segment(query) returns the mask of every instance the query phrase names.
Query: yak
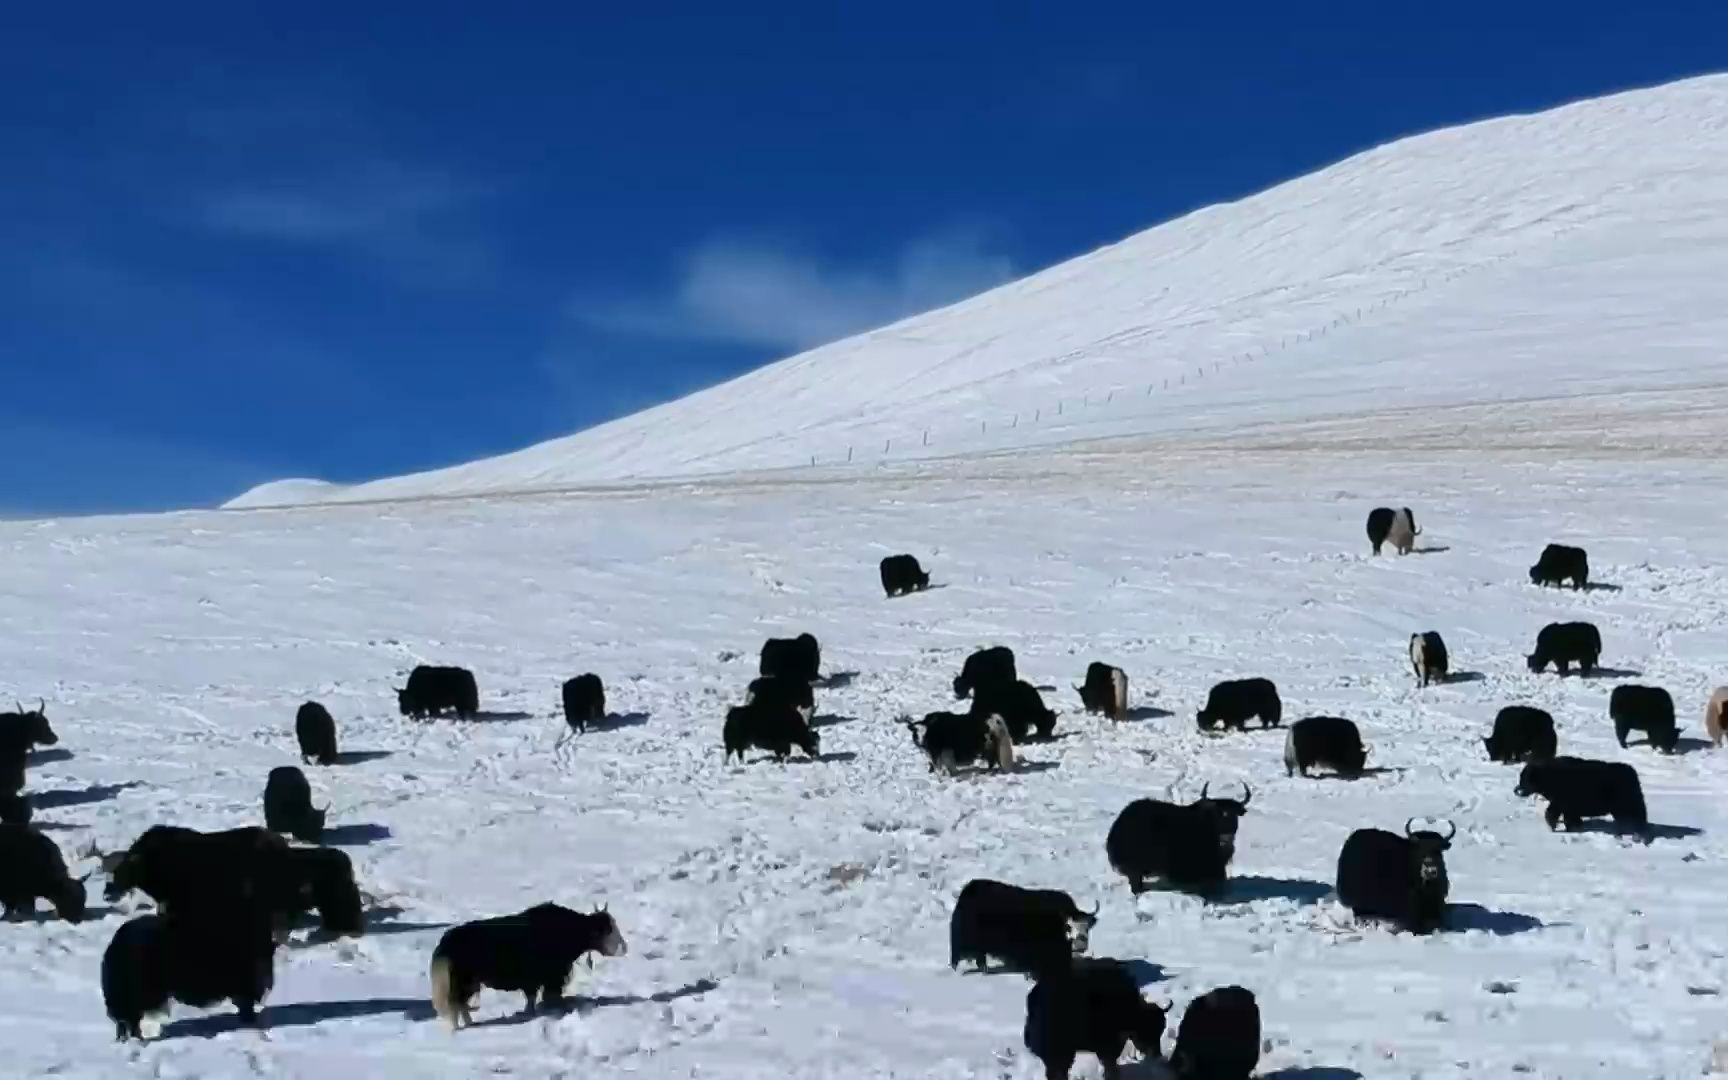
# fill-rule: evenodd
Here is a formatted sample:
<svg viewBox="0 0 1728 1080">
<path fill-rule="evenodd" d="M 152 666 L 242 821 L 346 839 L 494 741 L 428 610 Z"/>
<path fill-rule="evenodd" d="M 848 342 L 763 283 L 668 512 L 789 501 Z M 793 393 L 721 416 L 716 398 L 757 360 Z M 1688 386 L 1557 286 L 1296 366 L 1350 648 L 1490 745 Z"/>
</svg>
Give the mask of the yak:
<svg viewBox="0 0 1728 1080">
<path fill-rule="evenodd" d="M 1112 867 L 1126 878 L 1134 895 L 1146 891 L 1146 878 L 1161 877 L 1174 887 L 1206 895 L 1221 887 L 1234 854 L 1238 824 L 1253 797 L 1247 784 L 1242 800 L 1209 797 L 1209 783 L 1195 802 L 1183 805 L 1147 798 L 1132 801 L 1118 815 L 1107 834 L 1106 853 Z"/>
<path fill-rule="evenodd" d="M 1023 1043 L 1045 1066 L 1047 1080 L 1068 1080 L 1076 1056 L 1089 1052 L 1099 1060 L 1108 1079 L 1120 1075 L 1117 1062 L 1130 1041 L 1146 1060 L 1160 1059 L 1169 1006 L 1160 1006 L 1144 999 L 1127 964 L 1113 958 L 1079 957 L 1042 975 L 1027 996 Z"/>
<path fill-rule="evenodd" d="M 336 727 L 332 716 L 323 705 L 315 701 L 308 701 L 297 709 L 295 729 L 297 740 L 303 763 L 327 766 L 334 765 L 338 759 Z"/>
<path fill-rule="evenodd" d="M 116 931 L 101 959 L 101 983 L 107 1014 L 115 1022 L 117 1039 L 142 1038 L 141 1022 L 145 1015 L 165 1012 L 172 1000 L 197 1007 L 208 1007 L 226 999 L 234 1004 L 243 1025 L 256 1024 L 256 1008 L 272 988 L 274 953 L 277 946 L 268 912 L 262 906 L 242 902 L 230 908 L 145 915 L 130 919 Z"/>
<path fill-rule="evenodd" d="M 1443 856 L 1456 832 L 1455 824 L 1444 837 L 1435 830 L 1414 830 L 1414 819 L 1407 821 L 1403 837 L 1383 829 L 1364 828 L 1353 831 L 1342 846 L 1337 865 L 1336 889 L 1340 900 L 1360 918 L 1388 919 L 1415 933 L 1425 933 L 1439 926 L 1444 916 L 1449 883 Z"/>
<path fill-rule="evenodd" d="M 561 693 L 564 715 L 569 728 L 579 733 L 585 733 L 588 724 L 601 722 L 606 714 L 606 698 L 603 683 L 599 676 L 593 673 L 585 673 L 567 680 L 562 684 Z"/>
<path fill-rule="evenodd" d="M 522 992 L 526 999 L 526 1011 L 532 1013 L 539 1002 L 553 1008 L 560 1006 L 575 962 L 591 951 L 610 957 L 625 955 L 628 947 L 614 919 L 603 906 L 585 914 L 548 901 L 514 914 L 463 923 L 443 933 L 435 949 L 430 967 L 431 999 L 435 1012 L 454 1030 L 471 1023 L 471 1001 L 480 988 Z"/>
<path fill-rule="evenodd" d="M 83 880 L 71 878 L 60 850 L 48 836 L 21 824 L 0 824 L 0 901 L 6 921 L 33 917 L 37 899 L 47 900 L 64 921 L 75 923 L 82 921 L 86 912 L 86 890 Z"/>
<path fill-rule="evenodd" d="M 982 759 L 991 770 L 1009 770 L 1015 766 L 1014 741 L 1005 721 L 998 715 L 983 716 L 976 713 L 962 714 L 931 712 L 921 720 L 900 719 L 910 731 L 914 744 L 926 753 L 932 773 L 939 768 L 951 774 Z"/>
<path fill-rule="evenodd" d="M 459 719 L 471 719 L 479 713 L 477 683 L 471 671 L 458 667 L 419 665 L 412 670 L 406 686 L 397 690 L 399 709 L 402 715 L 418 719 L 440 715 L 446 711 L 453 711 Z"/>
</svg>

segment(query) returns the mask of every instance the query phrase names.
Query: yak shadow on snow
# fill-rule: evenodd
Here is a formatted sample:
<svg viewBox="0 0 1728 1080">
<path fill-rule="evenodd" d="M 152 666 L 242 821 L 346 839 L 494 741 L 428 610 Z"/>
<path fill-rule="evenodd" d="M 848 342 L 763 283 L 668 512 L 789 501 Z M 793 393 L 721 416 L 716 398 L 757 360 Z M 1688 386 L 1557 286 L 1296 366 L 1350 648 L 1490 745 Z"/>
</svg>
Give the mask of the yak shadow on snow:
<svg viewBox="0 0 1728 1080">
<path fill-rule="evenodd" d="M 1271 1073 L 1262 1074 L 1262 1080 L 1365 1080 L 1364 1075 L 1353 1069 L 1342 1067 L 1321 1067 L 1297 1067 L 1284 1069 Z"/>
<path fill-rule="evenodd" d="M 1018 760 L 1015 765 L 1012 772 L 1019 774 L 1036 774 L 1058 769 L 1060 766 L 1059 762 L 1042 760 Z M 979 771 L 988 771 L 987 768 Z"/>
<path fill-rule="evenodd" d="M 630 712 L 628 713 L 610 713 L 600 719 L 587 723 L 588 732 L 615 730 L 645 725 L 652 715 L 645 712 Z"/>
<path fill-rule="evenodd" d="M 542 1003 L 533 1011 L 520 1010 L 514 1013 L 474 1023 L 473 1028 L 504 1027 L 520 1025 L 542 1018 L 558 1017 L 576 1013 L 585 1013 L 597 1008 L 649 1004 L 665 1004 L 685 998 L 699 996 L 717 988 L 718 982 L 711 979 L 702 979 L 685 986 L 644 996 L 633 995 L 590 997 L 570 995 L 559 1006 L 550 1007 Z"/>
<path fill-rule="evenodd" d="M 828 689 L 837 689 L 849 686 L 861 673 L 857 671 L 841 671 L 831 673 L 824 677 L 817 679 L 812 685 L 819 688 Z"/>
<path fill-rule="evenodd" d="M 1591 819 L 1583 822 L 1575 829 L 1565 830 L 1570 835 L 1593 833 L 1619 836 L 1647 841 L 1685 839 L 1701 836 L 1705 830 L 1697 827 L 1651 823 L 1642 835 L 1636 828 L 1601 819 Z"/>
<path fill-rule="evenodd" d="M 1623 587 L 1617 584 L 1601 582 L 1587 582 L 1584 586 L 1582 591 L 1589 592 L 1605 592 L 1618 593 L 1623 591 Z"/>
<path fill-rule="evenodd" d="M 93 785 L 81 790 L 62 789 L 32 793 L 29 797 L 30 804 L 37 809 L 51 809 L 89 804 L 109 800 L 122 791 L 143 785 L 141 781 L 130 781 L 117 784 Z"/>
<path fill-rule="evenodd" d="M 1458 684 L 1484 682 L 1487 677 L 1483 672 L 1472 670 L 1465 670 L 1450 673 L 1439 681 L 1443 684 Z"/>
<path fill-rule="evenodd" d="M 1152 984 L 1168 980 L 1171 976 L 1161 965 L 1141 959 L 1133 959 L 1122 962 L 1138 988 L 1143 989 Z"/>
<path fill-rule="evenodd" d="M 1626 669 L 1621 669 L 1599 666 L 1587 674 L 1575 669 L 1569 676 L 1589 680 L 1635 678 L 1644 675 L 1641 671 Z"/>
<path fill-rule="evenodd" d="M 858 756 L 856 752 L 848 751 L 837 751 L 819 754 L 815 757 L 804 756 L 801 752 L 788 756 L 782 764 L 788 765 L 797 764 L 842 763 L 854 761 Z M 773 763 L 775 760 L 771 754 L 756 759 L 748 764 L 756 764 L 766 762 Z"/>
<path fill-rule="evenodd" d="M 856 717 L 833 714 L 814 715 L 808 725 L 813 729 L 823 728 L 843 724 L 856 723 Z"/>
<path fill-rule="evenodd" d="M 1448 545 L 1426 545 L 1418 547 L 1411 548 L 1411 554 L 1417 554 L 1421 555 L 1443 553 L 1450 551 L 1451 547 Z"/>
<path fill-rule="evenodd" d="M 1122 717 L 1122 722 L 1134 722 L 1151 719 L 1162 719 L 1174 716 L 1174 712 L 1154 706 L 1137 706 L 1127 710 Z"/>
<path fill-rule="evenodd" d="M 516 710 L 480 710 L 471 716 L 466 722 L 474 723 L 495 722 L 513 722 L 534 719 L 534 713 Z"/>
<path fill-rule="evenodd" d="M 1493 911 L 1476 904 L 1467 903 L 1447 905 L 1444 929 L 1451 932 L 1482 931 L 1498 936 L 1510 936 L 1544 928 L 1548 925 L 1537 917 L 1517 912 Z"/>
<path fill-rule="evenodd" d="M 372 823 L 362 823 L 329 827 L 324 830 L 321 840 L 323 844 L 331 846 L 362 846 L 390 838 L 392 833 L 388 826 Z"/>
<path fill-rule="evenodd" d="M 387 750 L 361 750 L 359 751 L 344 751 L 337 754 L 334 764 L 341 766 L 356 765 L 376 760 L 387 758 L 393 755 L 395 751 Z"/>
<path fill-rule="evenodd" d="M 312 1026 L 327 1021 L 385 1016 L 399 1016 L 412 1021 L 430 1020 L 436 1015 L 427 998 L 376 998 L 355 1000 L 268 1005 L 258 1011 L 258 1027 L 263 1030 Z M 231 1031 L 246 1030 L 234 1012 L 225 1012 L 172 1022 L 162 1028 L 160 1038 L 209 1038 Z"/>
<path fill-rule="evenodd" d="M 1315 904 L 1333 891 L 1332 885 L 1320 881 L 1250 875 L 1228 879 L 1218 893 L 1207 901 L 1216 906 L 1233 906 L 1271 899 L 1285 899 L 1304 906 Z"/>
<path fill-rule="evenodd" d="M 30 751 L 27 755 L 27 764 L 32 766 L 69 761 L 75 756 L 72 751 L 65 748 L 56 747 L 50 749 Z"/>
<path fill-rule="evenodd" d="M 1316 771 L 1310 772 L 1306 779 L 1350 782 L 1382 775 L 1398 775 L 1406 771 L 1404 766 L 1366 766 L 1356 772 Z"/>
</svg>

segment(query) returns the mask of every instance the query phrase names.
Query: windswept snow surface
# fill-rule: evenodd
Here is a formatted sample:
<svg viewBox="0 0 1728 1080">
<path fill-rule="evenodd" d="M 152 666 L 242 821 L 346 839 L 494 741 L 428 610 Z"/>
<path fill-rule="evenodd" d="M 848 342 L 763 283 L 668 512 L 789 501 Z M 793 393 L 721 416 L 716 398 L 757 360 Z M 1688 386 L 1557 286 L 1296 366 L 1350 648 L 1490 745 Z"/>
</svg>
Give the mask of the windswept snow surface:
<svg viewBox="0 0 1728 1080">
<path fill-rule="evenodd" d="M 267 485 L 234 499 L 233 507 L 569 488 L 641 478 L 863 464 L 1043 446 L 1116 436 L 1235 431 L 1246 425 L 1376 416 L 1390 408 L 1459 406 L 1629 390 L 1723 388 L 1728 319 L 1728 76 L 1712 76 L 1404 139 L 1235 203 L 1210 207 L 972 299 L 779 362 L 707 391 L 523 451 L 436 471 L 352 486 Z"/>
<path fill-rule="evenodd" d="M 1728 811 L 1720 794 L 1724 757 L 1701 746 L 1700 713 L 1709 687 L 1728 680 L 1728 537 L 1720 526 L 1721 462 L 1597 441 L 1594 458 L 1494 444 L 1483 427 L 1470 449 L 1426 452 L 1418 464 L 1324 445 L 1391 432 L 1308 432 L 1299 448 L 1119 447 L 926 465 L 897 475 L 715 480 L 697 488 L 1 525 L 0 700 L 47 698 L 62 741 L 30 769 L 39 820 L 65 852 L 116 849 L 158 821 L 212 829 L 257 822 L 267 769 L 296 761 L 291 719 L 307 697 L 330 705 L 353 763 L 307 770 L 375 908 L 364 939 L 283 949 L 262 1033 L 235 1029 L 229 1010 L 176 1009 L 159 1042 L 117 1046 L 97 993 L 100 951 L 137 899 L 78 927 L 51 920 L 0 926 L 0 1035 L 11 1075 L 76 1077 L 872 1077 L 1033 1080 L 1043 1072 L 1020 1047 L 1026 981 L 948 970 L 946 924 L 954 895 L 975 875 L 1065 889 L 1103 909 L 1091 952 L 1147 962 L 1148 995 L 1177 1003 L 1232 981 L 1260 995 L 1266 1078 L 1623 1078 L 1698 1076 L 1724 1032 Z M 426 965 L 443 926 L 547 901 L 611 905 L 631 951 L 575 972 L 576 1012 L 523 1018 L 518 995 L 482 994 L 475 1027 L 453 1036 L 428 1015 Z M 948 683 L 969 649 L 1007 643 L 1062 715 L 1055 743 L 1025 747 L 1021 772 L 950 779 L 930 774 L 895 717 L 952 706 Z M 1204 783 L 1254 786 L 1223 903 L 1153 892 L 1136 900 L 1105 862 L 1102 839 L 1119 808 L 1141 795 L 1194 797 Z M 1565 751 L 1635 764 L 1660 830 L 1648 846 L 1604 828 L 1549 834 L 1538 801 L 1513 797 L 1516 768 L 1487 763 L 1480 743 L 1498 707 L 1522 701 L 1553 711 Z M 1453 818 L 1451 929 L 1424 939 L 1354 924 L 1329 894 L 1339 845 L 1359 825 L 1399 829 L 1411 814 Z M 721 764 L 720 721 L 752 676 L 763 637 L 816 632 L 837 686 L 818 690 L 822 760 Z M 1212 681 L 1251 674 L 1276 679 L 1289 717 L 1340 713 L 1363 726 L 1378 771 L 1355 782 L 1284 777 L 1281 732 L 1202 737 L 1192 719 Z M 489 719 L 415 723 L 396 716 L 391 688 L 417 660 L 475 669 Z M 1669 688 L 1685 726 L 1680 754 L 1616 747 L 1605 708 L 1611 687 L 1629 678 Z M 1597 621 L 1610 671 L 1592 680 L 1528 674 L 1522 657 L 1546 621 Z M 559 680 L 587 669 L 605 677 L 615 722 L 570 740 L 555 712 Z M 1094 658 L 1128 670 L 1135 718 L 1120 725 L 1078 714 L 1074 685 Z M 1548 540 L 1586 543 L 1599 586 L 1580 594 L 1531 587 L 1524 570 Z M 1369 558 L 1362 520 L 1379 503 L 1412 504 L 1424 529 L 1418 554 Z M 1418 690 L 1405 655 L 1410 632 L 1445 634 L 1455 681 Z M 916 552 L 940 587 L 885 601 L 874 578 L 880 556 Z"/>
</svg>

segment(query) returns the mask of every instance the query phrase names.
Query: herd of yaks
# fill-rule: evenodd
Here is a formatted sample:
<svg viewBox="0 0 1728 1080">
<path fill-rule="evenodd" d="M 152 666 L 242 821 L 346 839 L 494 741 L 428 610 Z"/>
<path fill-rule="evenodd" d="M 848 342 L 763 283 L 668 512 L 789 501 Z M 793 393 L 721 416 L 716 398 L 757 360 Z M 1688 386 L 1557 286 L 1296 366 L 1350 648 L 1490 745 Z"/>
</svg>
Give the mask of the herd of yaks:
<svg viewBox="0 0 1728 1080">
<path fill-rule="evenodd" d="M 326 822 L 299 767 L 272 768 L 264 792 L 265 825 L 206 833 L 165 824 L 148 828 L 126 851 L 100 857 L 111 903 L 138 889 L 154 900 L 156 912 L 131 918 L 116 931 L 102 958 L 102 990 L 118 1039 L 142 1038 L 142 1020 L 176 1001 L 202 1007 L 230 1000 L 248 1025 L 273 982 L 273 953 L 297 919 L 318 912 L 316 940 L 363 933 L 361 896 L 347 855 L 331 847 L 292 847 L 281 834 L 317 846 Z M 1160 1058 L 1168 1009 L 1143 999 L 1130 965 L 1084 955 L 1098 911 L 1082 912 L 1067 893 L 975 878 L 960 891 L 950 919 L 950 965 L 1000 963 L 1033 979 L 1022 1040 L 1053 1078 L 1066 1078 L 1078 1053 L 1095 1054 L 1110 1077 L 1130 1041 L 1144 1057 Z M 528 1007 L 561 1005 L 573 966 L 584 954 L 622 955 L 628 946 L 604 907 L 585 913 L 546 902 L 517 913 L 458 925 L 441 936 L 429 968 L 433 1011 L 454 1028 L 469 1024 L 471 1000 L 482 987 L 524 993 Z M 1210 795 L 1209 784 L 1191 804 L 1137 798 L 1121 810 L 1105 838 L 1107 859 L 1137 895 L 1150 884 L 1209 897 L 1225 886 L 1239 824 L 1253 796 L 1246 784 L 1241 799 Z M 972 699 L 970 709 L 901 719 L 933 770 L 1013 768 L 1016 744 L 1051 739 L 1057 715 L 1017 672 L 1013 652 L 998 645 L 971 653 L 952 683 L 956 699 Z M 1637 773 L 1630 765 L 1561 756 L 1551 715 L 1517 704 L 1501 709 L 1484 744 L 1491 761 L 1523 764 L 1515 794 L 1544 796 L 1551 829 L 1603 815 L 1648 835 L 1649 822 Z M 0 903 L 8 920 L 30 915 L 41 898 L 70 922 L 86 915 L 84 879 L 73 879 L 54 841 L 31 827 L 25 776 L 29 752 L 57 742 L 45 704 L 0 715 Z M 1354 830 L 1340 850 L 1335 880 L 1338 898 L 1356 914 L 1422 933 L 1442 926 L 1449 888 L 1444 856 L 1456 829 L 1416 828 L 1413 818 L 1401 834 L 1373 828 Z M 820 645 L 811 634 L 766 641 L 743 704 L 729 709 L 721 731 L 726 760 L 755 747 L 783 760 L 796 748 L 819 757 L 812 686 L 821 682 Z M 1169 1064 L 1183 1080 L 1247 1080 L 1259 1060 L 1260 1018 L 1256 997 L 1242 986 L 1225 986 L 1199 996 L 1184 1011 Z M 1354 723 L 1340 716 L 1312 716 L 1295 721 L 1287 731 L 1283 761 L 1290 776 L 1319 766 L 1347 776 L 1363 772 L 1368 752 Z M 473 718 L 479 711 L 478 683 L 466 669 L 421 665 L 396 692 L 403 716 Z M 1283 705 L 1271 680 L 1253 677 L 1215 684 L 1196 720 L 1202 731 L 1281 726 Z M 1609 712 L 1621 747 L 1634 729 L 1664 753 L 1676 748 L 1678 728 L 1670 694 L 1659 687 L 1620 685 L 1610 695 Z M 1594 671 L 1603 648 L 1595 625 L 1577 622 L 1545 625 L 1528 660 L 1529 670 Z M 1121 720 L 1127 713 L 1128 681 L 1122 669 L 1094 661 L 1077 689 L 1086 710 Z M 306 702 L 295 717 L 303 763 L 338 762 L 335 720 L 318 702 Z M 601 677 L 587 672 L 562 684 L 566 722 L 576 734 L 607 716 Z M 1529 572 L 1532 583 L 1588 585 L 1587 555 L 1579 548 L 1549 544 Z M 1366 528 L 1375 556 L 1387 542 L 1406 555 L 1420 532 L 1408 508 L 1372 510 Z M 1422 686 L 1448 678 L 1449 660 L 1442 636 L 1429 630 L 1410 637 L 1412 670 Z M 929 588 L 929 575 L 911 555 L 894 555 L 880 562 L 881 585 L 889 598 Z M 1728 688 L 1709 695 L 1704 726 L 1715 745 L 1722 743 Z"/>
</svg>

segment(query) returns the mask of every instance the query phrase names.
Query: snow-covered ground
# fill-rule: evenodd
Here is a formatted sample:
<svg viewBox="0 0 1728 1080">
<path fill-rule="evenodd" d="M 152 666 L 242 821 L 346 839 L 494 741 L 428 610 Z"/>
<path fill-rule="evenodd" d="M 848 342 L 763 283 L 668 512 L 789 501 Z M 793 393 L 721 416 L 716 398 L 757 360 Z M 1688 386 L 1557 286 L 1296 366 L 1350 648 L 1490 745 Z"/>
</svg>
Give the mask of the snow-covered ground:
<svg viewBox="0 0 1728 1080">
<path fill-rule="evenodd" d="M 1728 384 L 1721 346 L 1728 336 L 1728 76 L 1712 76 L 1404 139 L 1235 203 L 1209 207 L 978 297 L 779 362 L 722 385 L 612 423 L 497 458 L 350 487 L 295 480 L 266 485 L 234 500 L 244 506 L 563 488 L 642 478 L 868 464 L 1131 435 L 1234 431 L 1245 424 L 1364 415 L 1392 407 L 1482 405 L 1530 398 Z"/>
<path fill-rule="evenodd" d="M 1419 468 L 1347 447 L 1176 450 L 1157 444 L 924 465 L 904 475 L 712 482 L 705 488 L 54 522 L 0 527 L 7 602 L 0 606 L 0 698 L 46 696 L 66 750 L 31 770 L 40 816 L 65 851 L 112 850 L 162 820 L 209 828 L 257 822 L 267 769 L 295 760 L 291 717 L 308 696 L 331 706 L 347 749 L 383 755 L 310 773 L 382 914 L 360 942 L 284 950 L 263 1034 L 234 1030 L 227 1013 L 178 1009 L 161 1042 L 117 1047 L 96 988 L 100 951 L 123 916 L 0 927 L 7 982 L 0 1031 L 15 1075 L 159 1076 L 1038 1077 L 1020 1042 L 1025 980 L 949 972 L 945 928 L 954 894 L 974 875 L 1066 888 L 1103 908 L 1091 951 L 1158 965 L 1147 993 L 1178 1006 L 1211 986 L 1240 981 L 1263 1003 L 1266 1077 L 1612 1077 L 1697 1076 L 1724 1030 L 1728 829 L 1719 754 L 1698 747 L 1706 690 L 1728 679 L 1728 546 L 1715 505 L 1728 465 L 1611 446 L 1593 460 L 1494 444 L 1485 428 L 1471 448 L 1427 454 Z M 578 1013 L 518 1022 L 519 996 L 482 995 L 478 1027 L 453 1036 L 428 1016 L 426 967 L 441 926 L 549 900 L 611 904 L 632 952 L 577 972 Z M 1553 710 L 1567 750 L 1636 764 L 1663 835 L 1648 846 L 1603 831 L 1554 836 L 1478 743 L 1498 707 L 1518 701 Z M 894 718 L 941 707 L 967 650 L 1007 643 L 1063 712 L 1057 743 L 1027 748 L 1017 776 L 933 777 Z M 1101 849 L 1112 816 L 1130 799 L 1198 788 L 1253 784 L 1227 903 L 1129 893 Z M 1454 930 L 1428 939 L 1352 927 L 1327 891 L 1347 832 L 1423 814 L 1452 817 Z M 802 629 L 821 637 L 827 671 L 852 675 L 819 695 L 825 761 L 721 765 L 720 717 L 752 675 L 761 639 Z M 1252 673 L 1277 680 L 1290 716 L 1337 712 L 1360 722 L 1384 771 L 1353 783 L 1284 777 L 1277 732 L 1203 738 L 1191 718 L 1213 680 Z M 1683 754 L 1615 747 L 1605 701 L 1619 678 L 1531 676 L 1521 660 L 1542 623 L 1576 616 L 1599 622 L 1610 667 L 1672 690 L 1687 728 Z M 523 718 L 415 723 L 396 716 L 390 687 L 417 660 L 471 665 L 489 710 Z M 557 682 L 584 669 L 603 674 L 619 723 L 560 745 Z M 1078 714 L 1072 686 L 1092 658 L 1126 667 L 1139 717 L 1120 726 Z M 1587 543 L 1601 588 L 1580 594 L 1532 588 L 1523 571 L 1549 539 Z M 1366 509 L 1383 501 L 1417 508 L 1423 553 L 1370 559 L 1361 528 Z M 874 563 L 896 550 L 917 552 L 943 587 L 892 601 L 879 595 Z M 1410 632 L 1444 633 L 1459 681 L 1419 691 L 1404 656 Z"/>
</svg>

